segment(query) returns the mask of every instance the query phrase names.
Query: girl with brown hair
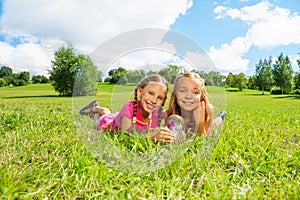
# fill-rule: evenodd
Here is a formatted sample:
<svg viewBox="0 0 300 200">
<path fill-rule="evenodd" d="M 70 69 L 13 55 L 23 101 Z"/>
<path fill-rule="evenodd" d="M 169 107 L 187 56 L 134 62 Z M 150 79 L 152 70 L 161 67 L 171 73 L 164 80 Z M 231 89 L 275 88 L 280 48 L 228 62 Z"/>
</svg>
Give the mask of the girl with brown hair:
<svg viewBox="0 0 300 200">
<path fill-rule="evenodd" d="M 165 106 L 164 105 L 167 98 L 168 86 L 167 82 L 164 78 L 157 74 L 153 74 L 148 76 L 138 83 L 135 89 L 134 94 L 134 100 L 129 102 L 124 105 L 120 112 L 112 114 L 109 109 L 99 106 L 97 102 L 95 101 L 86 106 L 80 110 L 80 114 L 85 115 L 95 116 L 95 120 L 97 125 L 97 129 L 102 131 L 109 130 L 124 130 L 129 132 L 136 131 L 141 132 L 146 132 L 150 130 L 151 138 L 156 141 L 170 142 L 176 139 L 176 136 L 170 131 L 166 128 L 161 128 L 157 129 L 160 125 L 161 120 L 165 120 L 166 114 L 163 112 L 155 117 L 157 118 L 151 116 L 152 111 L 157 107 Z"/>
</svg>

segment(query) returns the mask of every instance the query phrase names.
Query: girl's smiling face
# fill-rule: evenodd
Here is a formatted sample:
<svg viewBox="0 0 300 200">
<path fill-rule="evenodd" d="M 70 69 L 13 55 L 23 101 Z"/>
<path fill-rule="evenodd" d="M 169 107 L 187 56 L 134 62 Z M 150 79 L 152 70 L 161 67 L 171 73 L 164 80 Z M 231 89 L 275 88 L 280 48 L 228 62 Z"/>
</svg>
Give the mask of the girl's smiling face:
<svg viewBox="0 0 300 200">
<path fill-rule="evenodd" d="M 140 100 L 141 109 L 141 113 L 144 119 L 148 118 L 149 115 L 155 106 L 162 106 L 164 103 L 166 99 L 167 93 L 167 88 L 166 86 L 156 82 L 150 82 L 143 88 L 138 88 L 138 93 L 137 93 Z"/>
<path fill-rule="evenodd" d="M 201 92 L 199 84 L 195 79 L 187 78 L 188 77 L 183 77 L 179 79 L 176 87 L 175 94 L 177 99 L 177 103 L 180 107 L 182 109 L 186 111 L 192 111 L 197 108 L 199 107 L 201 95 Z"/>
</svg>

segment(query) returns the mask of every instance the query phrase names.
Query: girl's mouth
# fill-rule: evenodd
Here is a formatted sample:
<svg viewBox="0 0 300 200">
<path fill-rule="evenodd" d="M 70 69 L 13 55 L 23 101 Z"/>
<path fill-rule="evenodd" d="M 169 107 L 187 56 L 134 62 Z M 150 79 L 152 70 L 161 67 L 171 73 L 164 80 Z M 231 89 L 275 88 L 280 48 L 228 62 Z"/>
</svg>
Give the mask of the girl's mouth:
<svg viewBox="0 0 300 200">
<path fill-rule="evenodd" d="M 194 104 L 194 102 L 188 101 L 181 101 L 186 105 L 190 105 Z"/>
<path fill-rule="evenodd" d="M 151 110 L 155 107 L 151 104 L 147 103 L 146 103 L 148 109 Z"/>
</svg>

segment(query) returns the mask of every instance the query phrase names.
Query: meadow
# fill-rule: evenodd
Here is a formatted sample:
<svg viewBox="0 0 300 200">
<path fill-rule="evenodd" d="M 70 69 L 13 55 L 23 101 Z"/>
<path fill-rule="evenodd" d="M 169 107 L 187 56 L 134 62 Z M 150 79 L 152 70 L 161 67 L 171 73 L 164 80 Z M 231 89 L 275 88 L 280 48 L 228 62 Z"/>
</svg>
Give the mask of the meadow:
<svg viewBox="0 0 300 200">
<path fill-rule="evenodd" d="M 186 150 L 170 163 L 163 167 L 141 172 L 117 169 L 113 166 L 107 165 L 103 159 L 97 159 L 79 134 L 73 109 L 73 97 L 60 97 L 48 84 L 17 87 L 0 87 L 0 199 L 300 199 L 300 96 L 284 95 L 263 95 L 258 91 L 246 90 L 242 92 L 232 89 L 226 91 L 226 108 L 227 116 L 221 132 L 217 139 L 212 141 L 210 151 L 204 152 L 203 144 L 210 138 L 199 137 L 193 137 Z M 112 97 L 113 85 L 99 84 L 97 98 L 101 105 L 110 107 L 111 99 L 122 99 L 117 97 Z M 126 148 L 134 148 L 139 141 L 126 136 L 122 137 L 111 136 L 111 141 L 122 145 L 129 143 Z M 144 140 L 135 151 L 142 151 L 146 144 L 158 149 L 157 144 L 151 144 Z M 124 86 L 121 91 L 132 91 L 134 86 Z"/>
</svg>

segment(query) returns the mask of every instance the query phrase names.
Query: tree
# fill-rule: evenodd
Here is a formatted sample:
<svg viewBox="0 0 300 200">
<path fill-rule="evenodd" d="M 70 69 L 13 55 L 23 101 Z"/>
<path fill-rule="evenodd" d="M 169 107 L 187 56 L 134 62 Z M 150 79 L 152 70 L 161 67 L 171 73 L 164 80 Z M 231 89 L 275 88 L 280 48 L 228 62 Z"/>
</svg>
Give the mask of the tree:
<svg viewBox="0 0 300 200">
<path fill-rule="evenodd" d="M 243 91 L 244 88 L 246 88 L 246 84 L 247 80 L 245 75 L 242 73 L 234 75 L 233 76 L 233 87 L 237 88 L 240 90 L 238 91 Z"/>
<path fill-rule="evenodd" d="M 208 74 L 202 71 L 200 74 L 200 75 L 205 81 L 206 85 L 219 86 L 223 86 L 223 80 L 224 76 L 221 75 L 221 73 L 214 71 L 210 71 Z"/>
<path fill-rule="evenodd" d="M 157 73 L 166 79 L 169 83 L 173 83 L 170 81 L 174 78 L 173 77 L 171 73 L 167 68 L 164 68 L 162 69 Z"/>
<path fill-rule="evenodd" d="M 225 86 L 229 87 L 233 87 L 234 80 L 234 76 L 233 73 L 230 72 L 227 76 L 225 82 Z"/>
<path fill-rule="evenodd" d="M 118 83 L 122 76 L 123 77 L 127 72 L 128 71 L 124 68 L 122 67 L 118 67 L 120 68 L 110 70 L 109 73 L 108 73 L 111 78 L 110 81 L 110 83 L 115 84 L 113 83 Z M 122 84 L 123 83 L 123 79 L 122 81 L 118 84 Z"/>
<path fill-rule="evenodd" d="M 97 74 L 97 82 L 102 82 L 103 71 L 102 73 L 102 71 L 98 71 Z"/>
<path fill-rule="evenodd" d="M 126 74 L 124 74 L 124 75 L 120 77 L 118 82 L 116 83 L 120 85 L 121 83 L 121 85 L 125 85 L 128 81 Z"/>
<path fill-rule="evenodd" d="M 105 82 L 109 82 L 110 84 L 111 78 L 112 77 L 106 77 L 104 81 Z"/>
<path fill-rule="evenodd" d="M 74 84 L 73 91 L 73 95 L 76 96 L 90 95 L 94 95 L 96 94 L 97 84 L 98 80 L 97 79 L 99 74 L 96 67 L 89 56 L 86 56 L 82 54 L 78 55 L 78 67 L 79 67 L 76 74 L 76 80 Z"/>
<path fill-rule="evenodd" d="M 252 90 L 256 89 L 256 80 L 255 76 L 249 76 L 247 80 L 247 85 L 246 83 L 247 87 L 247 88 L 252 89 L 254 89 Z"/>
<path fill-rule="evenodd" d="M 292 89 L 292 83 L 293 75 L 292 77 L 293 72 L 292 68 L 291 63 L 288 56 L 284 57 L 282 53 L 278 56 L 278 57 L 273 66 L 272 74 L 274 78 L 275 85 L 281 88 L 281 92 L 282 94 L 285 92 L 290 92 Z"/>
<path fill-rule="evenodd" d="M 13 73 L 11 68 L 6 66 L 2 66 L 0 70 L 0 78 L 4 78 L 5 79 L 6 85 L 8 85 L 12 84 L 13 77 Z"/>
<path fill-rule="evenodd" d="M 299 68 L 299 72 L 296 73 L 294 77 L 295 89 L 300 89 L 300 59 L 298 59 L 297 62 Z"/>
<path fill-rule="evenodd" d="M 181 67 L 174 65 L 168 65 L 167 68 L 164 68 L 159 71 L 158 74 L 164 77 L 169 83 L 173 83 L 175 79 L 182 70 L 182 67 Z"/>
<path fill-rule="evenodd" d="M 55 91 L 59 92 L 59 95 L 66 96 L 70 96 L 73 94 L 73 90 L 76 80 L 77 82 L 76 87 L 73 95 L 89 95 L 95 91 L 93 90 L 96 80 L 97 73 L 96 68 L 89 57 L 82 55 L 76 55 L 74 48 L 70 45 L 65 48 L 64 46 L 60 48 L 56 51 L 54 55 L 55 57 L 53 61 L 51 61 L 53 66 L 51 70 L 49 70 L 50 78 L 51 83 L 55 90 Z M 82 85 L 79 87 L 80 82 Z M 83 80 L 87 78 L 89 80 Z"/>
<path fill-rule="evenodd" d="M 27 72 L 24 71 L 19 73 L 13 74 L 13 78 L 12 83 L 14 86 L 24 86 L 28 84 L 29 84 L 30 78 L 30 74 L 31 73 Z"/>
<path fill-rule="evenodd" d="M 300 72 L 299 72 L 295 74 L 294 79 L 295 89 L 300 89 Z"/>
<path fill-rule="evenodd" d="M 271 65 L 272 67 L 272 59 L 270 56 L 268 60 L 264 59 L 264 61 L 263 62 L 261 58 L 256 66 L 256 70 L 255 77 L 256 84 L 261 91 L 263 96 L 265 89 L 269 89 L 271 88 L 272 80 Z"/>
<path fill-rule="evenodd" d="M 142 80 L 145 76 L 146 73 L 142 70 L 128 70 L 126 74 L 126 79 L 127 77 L 128 82 L 133 83 L 137 83 Z"/>
<path fill-rule="evenodd" d="M 143 75 L 147 76 L 153 74 L 158 74 L 158 72 L 156 71 L 154 71 L 150 69 L 149 71 L 145 72 L 145 74 Z M 144 72 L 144 71 L 143 70 L 143 72 Z"/>
<path fill-rule="evenodd" d="M 4 78 L 0 78 L 0 87 L 2 87 L 6 85 L 6 80 Z"/>
<path fill-rule="evenodd" d="M 50 80 L 46 77 L 42 75 L 34 75 L 36 76 L 32 76 L 31 81 L 33 84 L 46 83 L 50 82 L 48 81 Z"/>
</svg>

